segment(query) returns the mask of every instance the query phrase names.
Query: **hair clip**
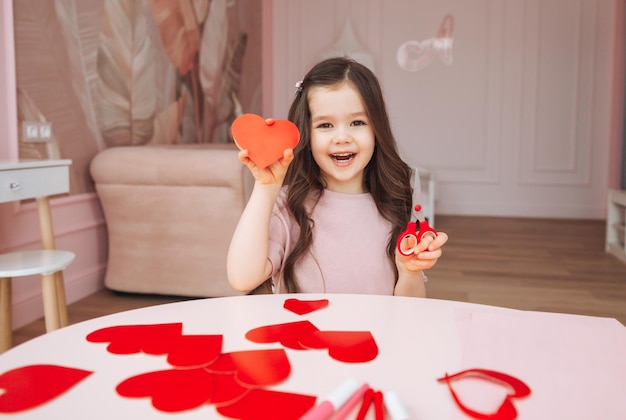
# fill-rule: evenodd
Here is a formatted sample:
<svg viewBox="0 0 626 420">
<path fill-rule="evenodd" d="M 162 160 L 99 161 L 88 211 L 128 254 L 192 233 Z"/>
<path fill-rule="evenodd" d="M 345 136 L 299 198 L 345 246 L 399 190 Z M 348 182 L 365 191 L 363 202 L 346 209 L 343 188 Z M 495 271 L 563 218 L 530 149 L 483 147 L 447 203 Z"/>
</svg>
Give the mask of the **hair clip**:
<svg viewBox="0 0 626 420">
<path fill-rule="evenodd" d="M 303 81 L 301 80 L 295 84 L 296 91 L 295 93 L 297 94 L 302 92 L 303 88 Z"/>
</svg>

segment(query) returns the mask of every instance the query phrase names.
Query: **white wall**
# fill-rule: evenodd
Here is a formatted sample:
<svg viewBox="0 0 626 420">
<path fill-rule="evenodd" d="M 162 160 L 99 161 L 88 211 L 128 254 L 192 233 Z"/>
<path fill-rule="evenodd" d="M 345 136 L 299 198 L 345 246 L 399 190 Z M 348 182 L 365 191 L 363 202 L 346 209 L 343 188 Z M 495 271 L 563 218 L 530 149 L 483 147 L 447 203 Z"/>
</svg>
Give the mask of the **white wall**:
<svg viewBox="0 0 626 420">
<path fill-rule="evenodd" d="M 333 0 L 273 0 L 273 117 L 285 118 L 293 93 L 293 85 L 324 52 L 332 48 L 347 19 L 351 20 L 357 40 L 374 58 L 375 68 L 385 92 L 394 129 L 405 158 L 434 170 L 438 180 L 437 213 L 446 214 L 581 218 L 604 219 L 606 211 L 606 192 L 609 187 L 618 185 L 622 112 L 623 74 L 622 0 L 384 0 L 351 1 Z M 434 37 L 445 14 L 454 16 L 453 47 L 453 64 L 447 65 L 437 58 L 422 71 L 409 72 L 399 68 L 396 59 L 397 48 L 407 40 L 421 41 Z"/>
</svg>

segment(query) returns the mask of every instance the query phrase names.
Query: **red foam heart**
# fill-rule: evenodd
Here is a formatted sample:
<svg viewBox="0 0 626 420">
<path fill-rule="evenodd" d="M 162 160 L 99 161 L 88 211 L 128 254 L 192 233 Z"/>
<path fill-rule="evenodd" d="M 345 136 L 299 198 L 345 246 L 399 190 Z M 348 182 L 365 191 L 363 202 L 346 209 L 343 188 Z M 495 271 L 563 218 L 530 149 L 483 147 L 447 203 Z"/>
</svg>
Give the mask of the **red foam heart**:
<svg viewBox="0 0 626 420">
<path fill-rule="evenodd" d="M 302 300 L 294 298 L 290 298 L 285 300 L 284 304 L 284 308 L 299 315 L 304 315 L 323 308 L 327 307 L 329 303 L 329 299 L 313 300 Z"/>
<path fill-rule="evenodd" d="M 178 412 L 196 408 L 210 401 L 213 394 L 213 382 L 211 378 L 211 374 L 202 368 L 195 369 L 176 369 L 152 372 L 138 375 L 125 380 L 116 387 L 118 394 L 125 397 L 140 398 L 151 397 L 153 406 L 158 410 L 168 412 Z"/>
<path fill-rule="evenodd" d="M 302 350 L 307 349 L 300 344 L 301 338 L 310 335 L 314 332 L 320 331 L 311 322 L 304 320 L 300 321 L 259 327 L 251 330 L 246 333 L 246 338 L 251 341 L 258 343 L 270 343 L 279 342 L 285 347 L 297 350 Z"/>
<path fill-rule="evenodd" d="M 223 335 L 183 335 L 174 340 L 171 344 L 167 360 L 169 364 L 178 367 L 199 367 L 204 366 L 213 362 L 220 356 L 222 348 Z"/>
<path fill-rule="evenodd" d="M 377 357 L 378 353 L 378 348 L 373 336 L 369 331 L 318 331 L 311 334 L 301 337 L 300 342 L 304 347 L 316 349 L 323 349 L 327 348 L 330 356 L 336 360 L 349 363 L 361 363 L 370 361 Z"/>
<path fill-rule="evenodd" d="M 291 370 L 290 364 L 284 349 L 255 350 L 241 351 L 222 354 L 215 362 L 205 367 L 207 371 L 215 373 L 234 373 L 237 379 L 243 386 L 250 387 L 272 385 L 282 382 L 287 378 Z"/>
<path fill-rule="evenodd" d="M 109 342 L 107 349 L 110 353 L 117 354 L 133 354 L 143 352 L 147 354 L 156 355 L 166 354 L 170 351 L 173 340 L 174 341 L 182 335 L 182 323 L 173 323 L 169 324 L 139 325 L 128 325 L 108 327 L 100 329 L 91 333 L 87 337 L 87 341 L 96 343 L 103 342 Z"/>
<path fill-rule="evenodd" d="M 253 389 L 242 398 L 229 405 L 217 407 L 217 411 L 221 414 L 230 418 L 234 418 L 244 420 L 256 420 L 260 419 L 287 420 L 300 419 L 315 403 L 317 397 L 314 396 L 261 389 Z"/>
<path fill-rule="evenodd" d="M 249 158 L 260 168 L 265 168 L 282 157 L 285 149 L 293 148 L 297 145 L 300 135 L 298 128 L 291 122 L 287 120 L 273 120 L 271 124 L 267 124 L 263 118 L 254 114 L 244 114 L 235 119 L 231 127 L 232 134 L 235 141 L 240 149 L 247 149 Z"/>
<path fill-rule="evenodd" d="M 444 377 L 438 379 L 439 382 L 446 382 L 453 398 L 460 409 L 471 418 L 480 419 L 507 420 L 513 420 L 517 418 L 517 411 L 513 404 L 512 399 L 517 398 L 522 398 L 530 395 L 531 391 L 529 387 L 522 381 L 512 376 L 497 371 L 482 369 L 469 369 L 450 376 L 446 373 Z M 465 377 L 476 377 L 498 383 L 508 388 L 509 391 L 499 408 L 495 413 L 481 413 L 469 407 L 461 401 L 452 387 L 451 382 Z"/>
<path fill-rule="evenodd" d="M 64 393 L 88 376 L 94 372 L 84 370 L 54 365 L 31 365 L 14 369 L 0 375 L 0 389 L 4 389 L 4 393 L 0 393 L 0 413 L 14 413 L 33 408 L 48 402 Z"/>
</svg>

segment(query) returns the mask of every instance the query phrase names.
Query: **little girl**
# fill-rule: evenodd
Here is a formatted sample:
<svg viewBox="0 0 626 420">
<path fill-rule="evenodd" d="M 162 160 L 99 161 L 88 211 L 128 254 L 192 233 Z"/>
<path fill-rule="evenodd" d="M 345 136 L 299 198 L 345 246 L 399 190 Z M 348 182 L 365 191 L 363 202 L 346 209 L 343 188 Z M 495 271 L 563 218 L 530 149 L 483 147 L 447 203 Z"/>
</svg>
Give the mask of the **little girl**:
<svg viewBox="0 0 626 420">
<path fill-rule="evenodd" d="M 412 255 L 404 256 L 396 250 L 396 240 L 406 226 L 412 211 L 411 169 L 400 157 L 391 129 L 381 89 L 375 75 L 365 66 L 346 58 L 330 58 L 315 65 L 297 86 L 296 96 L 291 106 L 288 117 L 300 130 L 300 141 L 294 150 L 286 149 L 281 159 L 264 169 L 259 168 L 249 159 L 247 149 L 239 153 L 239 160 L 249 168 L 255 179 L 253 191 L 233 236 L 227 259 L 227 270 L 230 284 L 239 291 L 251 291 L 268 279 L 276 293 L 296 292 L 315 293 L 352 293 L 415 296 L 426 297 L 424 270 L 432 267 L 437 261 L 448 238 L 445 233 L 440 232 L 435 239 L 427 235 L 420 242 Z"/>
</svg>

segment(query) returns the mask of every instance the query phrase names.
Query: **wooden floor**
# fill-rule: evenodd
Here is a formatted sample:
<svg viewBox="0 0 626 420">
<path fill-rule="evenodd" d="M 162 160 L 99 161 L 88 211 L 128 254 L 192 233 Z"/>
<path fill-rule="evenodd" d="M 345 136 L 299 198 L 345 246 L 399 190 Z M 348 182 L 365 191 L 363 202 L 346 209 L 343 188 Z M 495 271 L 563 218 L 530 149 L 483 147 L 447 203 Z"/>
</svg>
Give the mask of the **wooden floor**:
<svg viewBox="0 0 626 420">
<path fill-rule="evenodd" d="M 493 305 L 529 310 L 569 313 L 616 318 L 626 326 L 626 265 L 604 251 L 605 221 L 584 221 L 451 216 L 438 216 L 436 228 L 447 233 L 450 238 L 444 249 L 444 254 L 436 266 L 429 271 L 428 293 L 431 298 L 454 300 Z M 178 297 L 119 294 L 108 290 L 103 290 L 68 306 L 70 324 L 100 316 L 131 309 L 182 300 Z M 18 344 L 44 333 L 45 329 L 42 319 L 14 331 L 14 345 Z"/>
</svg>

